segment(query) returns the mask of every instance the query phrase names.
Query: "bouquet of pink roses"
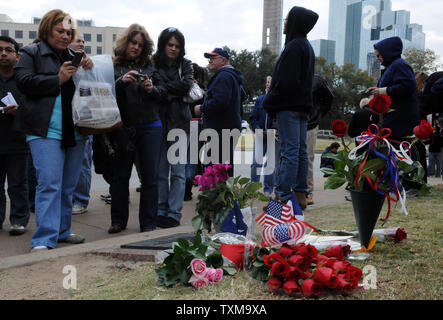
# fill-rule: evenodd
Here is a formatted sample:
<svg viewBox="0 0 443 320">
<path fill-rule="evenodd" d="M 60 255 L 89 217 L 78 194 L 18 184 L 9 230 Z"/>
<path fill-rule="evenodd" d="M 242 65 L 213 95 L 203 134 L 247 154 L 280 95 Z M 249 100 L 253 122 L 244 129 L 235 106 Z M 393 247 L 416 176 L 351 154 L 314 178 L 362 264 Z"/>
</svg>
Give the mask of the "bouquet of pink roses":
<svg viewBox="0 0 443 320">
<path fill-rule="evenodd" d="M 216 269 L 212 268 L 208 268 L 205 261 L 200 259 L 193 259 L 191 262 L 190 267 L 193 274 L 189 281 L 195 288 L 199 289 L 218 282 L 222 280 L 223 276 L 223 270 L 220 268 Z"/>
</svg>

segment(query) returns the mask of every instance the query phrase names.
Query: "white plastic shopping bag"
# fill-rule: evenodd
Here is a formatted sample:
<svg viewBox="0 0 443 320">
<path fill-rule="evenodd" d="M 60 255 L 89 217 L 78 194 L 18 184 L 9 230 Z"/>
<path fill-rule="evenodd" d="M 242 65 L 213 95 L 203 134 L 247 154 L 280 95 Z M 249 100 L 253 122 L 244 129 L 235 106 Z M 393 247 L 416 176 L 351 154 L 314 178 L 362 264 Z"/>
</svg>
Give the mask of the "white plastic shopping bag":
<svg viewBox="0 0 443 320">
<path fill-rule="evenodd" d="M 106 129 L 112 127 L 121 121 L 120 114 L 116 100 L 115 91 L 114 70 L 111 55 L 98 55 L 90 58 L 94 61 L 94 66 L 91 70 L 86 70 L 80 67 L 77 73 L 73 78 L 76 88 L 73 99 L 72 104 L 73 121 L 75 126 L 97 129 Z"/>
</svg>

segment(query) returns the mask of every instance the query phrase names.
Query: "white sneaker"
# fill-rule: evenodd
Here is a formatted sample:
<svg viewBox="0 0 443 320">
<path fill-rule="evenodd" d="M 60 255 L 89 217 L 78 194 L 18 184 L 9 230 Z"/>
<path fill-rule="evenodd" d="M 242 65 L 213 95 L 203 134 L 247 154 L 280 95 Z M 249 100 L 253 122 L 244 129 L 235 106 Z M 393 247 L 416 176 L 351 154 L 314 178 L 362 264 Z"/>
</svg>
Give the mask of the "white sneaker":
<svg viewBox="0 0 443 320">
<path fill-rule="evenodd" d="M 81 205 L 76 203 L 77 204 L 73 204 L 72 210 L 72 214 L 75 215 L 83 214 L 83 213 L 87 212 L 87 207 L 85 207 Z"/>
<path fill-rule="evenodd" d="M 44 251 L 49 250 L 48 247 L 44 246 L 37 246 L 31 249 L 31 253 L 33 252 Z"/>
</svg>

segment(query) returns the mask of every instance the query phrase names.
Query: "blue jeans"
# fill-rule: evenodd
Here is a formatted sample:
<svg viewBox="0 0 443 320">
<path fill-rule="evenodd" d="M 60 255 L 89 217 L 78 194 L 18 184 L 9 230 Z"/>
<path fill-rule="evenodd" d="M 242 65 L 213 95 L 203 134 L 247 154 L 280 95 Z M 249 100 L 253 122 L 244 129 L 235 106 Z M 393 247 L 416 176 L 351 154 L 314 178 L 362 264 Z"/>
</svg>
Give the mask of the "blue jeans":
<svg viewBox="0 0 443 320">
<path fill-rule="evenodd" d="M 162 136 L 162 127 L 145 127 L 136 129 L 135 143 L 140 162 L 141 183 L 139 213 L 140 232 L 147 228 L 152 228 L 156 227 L 158 203 L 158 175 L 159 155 Z M 129 216 L 128 198 L 129 196 L 129 184 L 135 157 L 135 151 L 131 152 L 126 152 L 113 163 L 113 177 L 111 189 L 112 202 L 111 203 L 111 225 L 118 225 L 126 229 Z"/>
<path fill-rule="evenodd" d="M 275 156 L 274 166 L 275 165 L 274 170 L 272 174 L 264 175 L 264 192 L 272 193 L 274 190 L 275 182 L 277 178 L 277 174 L 279 165 L 279 152 L 280 147 L 279 142 L 275 141 L 275 150 L 273 154 L 268 154 L 268 149 L 267 136 L 265 132 L 263 134 L 263 139 L 256 136 L 254 140 L 253 161 L 251 165 L 251 181 L 256 182 L 260 182 L 260 176 L 257 172 L 257 169 L 261 169 L 263 166 L 266 168 L 268 164 L 268 158 L 265 163 L 259 164 L 258 165 L 256 156 L 257 148 L 261 147 L 262 151 L 261 153 L 263 157 L 266 155 L 266 157 Z M 256 140 L 259 139 L 259 141 Z"/>
<path fill-rule="evenodd" d="M 66 239 L 71 233 L 72 203 L 72 196 L 80 174 L 82 159 L 84 151 L 84 140 L 77 141 L 75 146 L 71 148 L 62 149 L 60 140 L 40 138 L 29 142 L 33 159 L 38 184 L 36 189 L 35 202 L 36 228 L 31 240 L 31 247 L 42 246 L 54 248 L 59 240 Z"/>
<path fill-rule="evenodd" d="M 92 136 L 89 136 L 85 142 L 85 146 L 84 153 L 80 175 L 76 188 L 73 195 L 73 204 L 78 204 L 84 207 L 88 207 L 90 197 L 91 177 L 92 150 Z"/>
<path fill-rule="evenodd" d="M 3 223 L 6 215 L 6 199 L 4 186 L 5 186 L 6 177 L 8 182 L 8 187 L 7 191 L 10 199 L 10 216 L 9 218 L 11 225 L 18 224 L 16 225 L 27 226 L 30 217 L 28 203 L 28 191 L 26 170 L 28 154 L 23 154 L 0 154 L 0 227 Z"/>
<path fill-rule="evenodd" d="M 170 164 L 167 157 L 168 148 L 176 142 L 165 141 L 167 140 L 164 136 L 162 143 L 160 154 L 158 189 L 158 215 L 172 218 L 177 221 L 180 222 L 182 215 L 181 211 L 183 206 L 185 190 L 186 170 L 186 164 L 179 163 L 175 164 Z M 187 147 L 189 147 L 189 135 L 187 138 Z"/>
<path fill-rule="evenodd" d="M 281 158 L 278 182 L 275 193 L 280 196 L 283 201 L 288 200 L 291 196 L 292 191 L 307 193 L 308 189 L 307 185 L 308 167 L 308 157 L 306 140 L 307 138 L 307 119 L 306 115 L 292 111 L 281 111 L 277 113 L 277 122 L 278 132 L 281 143 Z"/>
<path fill-rule="evenodd" d="M 431 176 L 435 174 L 435 177 L 440 177 L 440 175 L 442 171 L 441 165 L 442 161 L 441 157 L 441 153 L 437 153 L 429 152 L 429 157 L 428 172 L 428 176 Z"/>
</svg>

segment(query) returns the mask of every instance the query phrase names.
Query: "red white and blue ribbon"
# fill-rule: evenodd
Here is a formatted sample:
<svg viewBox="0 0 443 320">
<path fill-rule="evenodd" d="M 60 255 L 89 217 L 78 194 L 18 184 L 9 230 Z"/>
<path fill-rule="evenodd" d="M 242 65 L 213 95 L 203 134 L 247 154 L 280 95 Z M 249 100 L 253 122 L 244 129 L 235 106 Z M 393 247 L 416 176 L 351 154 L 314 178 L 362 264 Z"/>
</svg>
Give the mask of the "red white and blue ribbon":
<svg viewBox="0 0 443 320">
<path fill-rule="evenodd" d="M 360 149 L 365 148 L 369 148 L 364 160 L 360 166 L 355 181 L 357 189 L 362 173 L 366 179 L 372 190 L 387 197 L 388 201 L 388 212 L 386 217 L 380 220 L 385 224 L 389 217 L 391 209 L 391 201 L 397 202 L 400 201 L 402 207 L 401 211 L 408 215 L 406 207 L 406 193 L 400 182 L 399 172 L 397 163 L 397 159 L 404 161 L 408 164 L 414 164 L 409 155 L 410 145 L 406 142 L 401 142 L 386 139 L 391 135 L 391 131 L 388 127 L 381 130 L 377 125 L 372 124 L 368 127 L 368 131 L 362 133 L 358 138 L 359 145 L 350 152 L 348 157 L 351 161 L 356 159 Z M 386 169 L 380 172 L 379 176 L 373 182 L 368 175 L 362 172 L 365 165 L 371 152 L 380 158 L 386 161 Z M 383 143 L 387 146 L 389 151 L 387 156 L 379 152 L 374 147 L 376 143 Z M 379 189 L 379 185 L 384 183 L 390 187 L 387 193 Z M 399 150 L 392 146 L 391 142 L 399 143 Z"/>
</svg>

